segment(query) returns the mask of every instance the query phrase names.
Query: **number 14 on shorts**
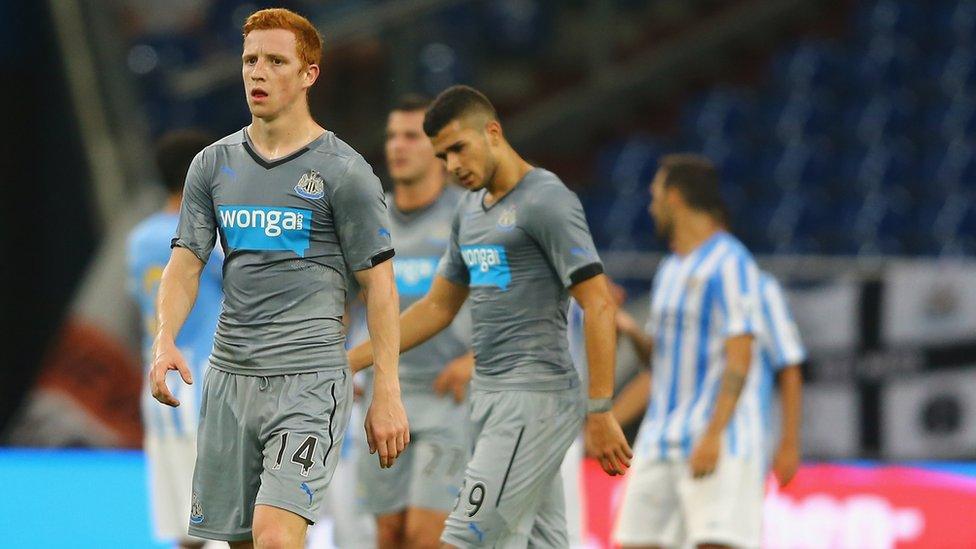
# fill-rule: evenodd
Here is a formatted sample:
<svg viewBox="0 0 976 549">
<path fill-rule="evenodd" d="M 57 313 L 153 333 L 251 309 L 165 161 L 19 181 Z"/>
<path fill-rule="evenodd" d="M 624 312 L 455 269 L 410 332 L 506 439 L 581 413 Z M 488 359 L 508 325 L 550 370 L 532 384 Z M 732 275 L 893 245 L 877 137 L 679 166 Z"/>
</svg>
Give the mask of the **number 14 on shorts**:
<svg viewBox="0 0 976 549">
<path fill-rule="evenodd" d="M 291 462 L 301 466 L 301 475 L 307 477 L 311 468 L 314 464 L 314 451 L 317 444 L 317 437 L 310 435 L 301 443 L 291 457 Z M 281 466 L 287 444 L 289 433 L 284 431 L 280 436 L 280 446 L 275 463 L 272 468 L 274 470 L 279 470 Z"/>
</svg>

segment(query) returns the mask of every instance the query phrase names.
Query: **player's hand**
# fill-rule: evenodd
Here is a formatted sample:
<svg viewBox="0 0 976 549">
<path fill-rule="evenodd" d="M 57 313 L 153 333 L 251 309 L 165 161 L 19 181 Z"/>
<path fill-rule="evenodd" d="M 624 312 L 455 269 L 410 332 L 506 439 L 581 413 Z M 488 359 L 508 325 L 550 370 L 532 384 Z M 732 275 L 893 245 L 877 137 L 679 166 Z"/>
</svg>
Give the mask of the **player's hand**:
<svg viewBox="0 0 976 549">
<path fill-rule="evenodd" d="M 374 379 L 373 398 L 366 415 L 365 428 L 370 454 L 378 453 L 380 468 L 388 468 L 392 466 L 395 460 L 404 450 L 410 438 L 407 416 L 400 397 L 398 384 L 383 383 L 382 380 Z"/>
<path fill-rule="evenodd" d="M 795 444 L 781 444 L 774 455 L 773 466 L 773 470 L 781 488 L 787 486 L 795 476 L 798 470 L 800 462 L 799 450 Z"/>
<path fill-rule="evenodd" d="M 633 455 L 620 426 L 611 412 L 587 414 L 584 437 L 587 455 L 598 459 L 602 468 L 610 476 L 623 475 L 630 466 L 630 461 Z"/>
<path fill-rule="evenodd" d="M 175 407 L 181 403 L 176 399 L 166 384 L 166 374 L 172 370 L 178 371 L 184 382 L 188 384 L 193 384 L 191 372 L 184 358 L 172 339 L 159 335 L 153 345 L 153 361 L 149 374 L 150 387 L 152 396 L 161 403 Z"/>
<path fill-rule="evenodd" d="M 619 333 L 628 334 L 639 333 L 641 330 L 636 320 L 627 312 L 621 308 L 617 310 L 615 318 L 616 327 Z"/>
<path fill-rule="evenodd" d="M 717 465 L 721 447 L 721 436 L 707 433 L 700 438 L 693 450 L 690 459 L 690 463 L 691 473 L 694 478 L 702 478 L 713 473 Z"/>
<path fill-rule="evenodd" d="M 472 353 L 466 353 L 447 364 L 442 370 L 434 381 L 433 385 L 433 389 L 436 394 L 442 396 L 450 392 L 453 394 L 456 403 L 460 403 L 464 401 L 466 391 L 469 382 L 473 374 L 474 366 L 474 358 Z"/>
</svg>

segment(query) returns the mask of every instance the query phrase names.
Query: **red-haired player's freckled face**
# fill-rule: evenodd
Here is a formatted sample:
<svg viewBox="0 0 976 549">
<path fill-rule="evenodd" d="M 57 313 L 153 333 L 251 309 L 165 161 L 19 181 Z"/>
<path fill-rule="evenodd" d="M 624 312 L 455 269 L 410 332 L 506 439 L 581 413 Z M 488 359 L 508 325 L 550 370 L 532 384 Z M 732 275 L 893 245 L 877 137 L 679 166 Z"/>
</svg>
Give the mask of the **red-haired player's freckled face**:
<svg viewBox="0 0 976 549">
<path fill-rule="evenodd" d="M 242 58 L 242 71 L 244 87 L 249 108 L 254 117 L 271 120 L 294 106 L 298 102 L 303 101 L 307 90 L 315 81 L 318 75 L 318 65 L 304 65 L 297 52 L 295 35 L 292 31 L 284 29 L 253 30 L 245 37 Z"/>
</svg>

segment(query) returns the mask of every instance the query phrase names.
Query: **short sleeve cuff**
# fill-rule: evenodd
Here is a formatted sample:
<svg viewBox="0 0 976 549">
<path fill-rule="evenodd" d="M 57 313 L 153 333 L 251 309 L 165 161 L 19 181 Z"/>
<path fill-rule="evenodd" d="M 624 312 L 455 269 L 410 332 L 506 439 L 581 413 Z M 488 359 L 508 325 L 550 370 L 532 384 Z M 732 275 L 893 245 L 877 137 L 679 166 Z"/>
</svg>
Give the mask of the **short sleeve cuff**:
<svg viewBox="0 0 976 549">
<path fill-rule="evenodd" d="M 364 261 L 351 265 L 350 268 L 354 271 L 360 271 L 372 268 L 394 257 L 396 251 L 392 248 L 387 248 L 374 254 Z"/>
<path fill-rule="evenodd" d="M 572 272 L 569 277 L 569 286 L 571 287 L 596 276 L 604 273 L 604 268 L 602 263 L 596 262 L 581 267 Z"/>
<path fill-rule="evenodd" d="M 193 246 L 182 238 L 176 237 L 171 240 L 171 249 L 179 247 L 189 250 L 203 263 L 207 263 L 209 254 L 206 254 L 198 247 Z"/>
</svg>

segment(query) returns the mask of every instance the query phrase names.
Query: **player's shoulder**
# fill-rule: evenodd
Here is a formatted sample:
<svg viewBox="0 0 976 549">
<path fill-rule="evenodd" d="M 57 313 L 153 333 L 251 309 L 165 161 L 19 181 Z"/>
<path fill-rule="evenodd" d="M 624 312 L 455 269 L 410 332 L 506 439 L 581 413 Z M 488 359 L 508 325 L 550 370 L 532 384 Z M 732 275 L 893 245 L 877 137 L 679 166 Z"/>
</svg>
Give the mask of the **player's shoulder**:
<svg viewBox="0 0 976 549">
<path fill-rule="evenodd" d="M 531 193 L 533 197 L 538 197 L 553 192 L 574 194 L 557 175 L 550 171 L 540 167 L 535 167 L 525 175 L 523 182 L 527 191 Z"/>
<path fill-rule="evenodd" d="M 321 139 L 316 140 L 310 150 L 324 160 L 331 160 L 342 164 L 355 163 L 361 163 L 366 164 L 364 157 L 350 145 L 340 138 L 333 132 L 326 130 Z"/>
</svg>

